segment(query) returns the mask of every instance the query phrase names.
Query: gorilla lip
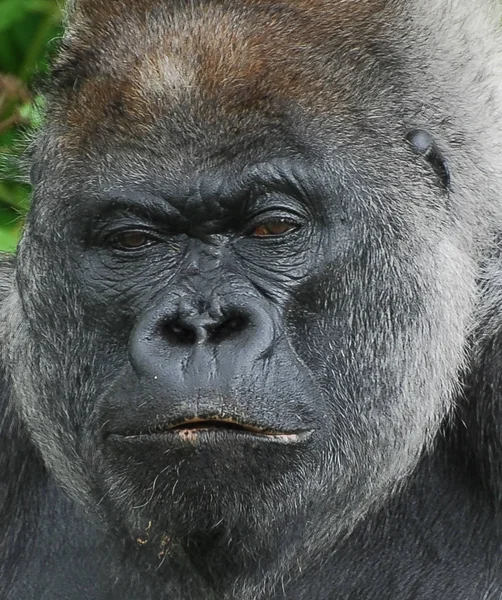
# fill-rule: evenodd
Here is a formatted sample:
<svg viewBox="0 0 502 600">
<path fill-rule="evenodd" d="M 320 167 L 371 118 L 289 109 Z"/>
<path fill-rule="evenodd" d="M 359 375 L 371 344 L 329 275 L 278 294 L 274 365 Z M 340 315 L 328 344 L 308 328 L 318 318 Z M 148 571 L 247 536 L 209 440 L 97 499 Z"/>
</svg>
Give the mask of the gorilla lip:
<svg viewBox="0 0 502 600">
<path fill-rule="evenodd" d="M 174 424 L 164 423 L 156 424 L 142 429 L 125 431 L 124 433 L 110 432 L 115 437 L 119 437 L 132 440 L 140 438 L 149 437 L 171 435 L 177 434 L 180 438 L 184 438 L 192 440 L 200 433 L 229 433 L 239 435 L 244 435 L 285 442 L 293 443 L 301 440 L 312 432 L 306 431 L 289 432 L 283 431 L 278 431 L 248 424 L 244 424 L 230 418 L 190 418 Z"/>
</svg>

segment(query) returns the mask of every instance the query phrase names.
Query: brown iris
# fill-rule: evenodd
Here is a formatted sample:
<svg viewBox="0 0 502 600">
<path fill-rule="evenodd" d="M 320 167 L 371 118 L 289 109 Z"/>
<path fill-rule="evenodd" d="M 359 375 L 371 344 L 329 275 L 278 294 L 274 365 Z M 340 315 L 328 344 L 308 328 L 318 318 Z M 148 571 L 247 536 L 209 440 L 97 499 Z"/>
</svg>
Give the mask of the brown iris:
<svg viewBox="0 0 502 600">
<path fill-rule="evenodd" d="M 279 236 L 287 233 L 295 229 L 296 227 L 293 223 L 285 221 L 272 221 L 259 225 L 253 229 L 252 234 L 254 237 L 258 237 Z"/>
<path fill-rule="evenodd" d="M 113 245 L 117 248 L 123 250 L 135 250 L 140 249 L 150 244 L 152 240 L 145 231 L 133 230 L 131 231 L 125 231 L 118 234 L 113 238 Z"/>
</svg>

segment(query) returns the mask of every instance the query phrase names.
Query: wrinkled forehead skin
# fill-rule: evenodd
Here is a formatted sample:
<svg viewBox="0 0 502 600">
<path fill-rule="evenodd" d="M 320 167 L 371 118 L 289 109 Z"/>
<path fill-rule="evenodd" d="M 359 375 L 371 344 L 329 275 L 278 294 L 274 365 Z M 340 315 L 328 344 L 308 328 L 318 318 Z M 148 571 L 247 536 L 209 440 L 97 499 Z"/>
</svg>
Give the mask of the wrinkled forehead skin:
<svg viewBox="0 0 502 600">
<path fill-rule="evenodd" d="M 78 147 L 95 138 L 119 141 L 133 136 L 156 138 L 167 122 L 171 135 L 179 131 L 187 143 L 192 136 L 199 146 L 204 143 L 204 134 L 214 149 L 219 140 L 248 133 L 259 137 L 260 129 L 283 128 L 296 109 L 308 120 L 314 121 L 334 112 L 340 116 L 359 110 L 365 102 L 371 102 L 372 93 L 361 99 L 356 71 L 366 79 L 365 89 L 371 92 L 372 78 L 380 92 L 384 87 L 392 50 L 384 41 L 383 28 L 388 27 L 387 0 L 294 0 L 287 2 L 267 0 L 198 1 L 140 0 L 128 2 L 93 0 L 79 0 L 69 9 L 67 30 L 62 51 L 54 68 L 56 120 L 67 128 L 66 143 Z"/>
</svg>

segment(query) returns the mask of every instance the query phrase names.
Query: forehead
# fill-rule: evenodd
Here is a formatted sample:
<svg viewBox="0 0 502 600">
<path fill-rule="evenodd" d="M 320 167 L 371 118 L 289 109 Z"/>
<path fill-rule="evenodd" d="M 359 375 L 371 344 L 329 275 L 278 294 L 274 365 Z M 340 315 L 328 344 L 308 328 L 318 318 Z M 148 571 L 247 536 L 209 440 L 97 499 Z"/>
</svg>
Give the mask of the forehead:
<svg viewBox="0 0 502 600">
<path fill-rule="evenodd" d="M 52 102 L 58 122 L 66 127 L 66 142 L 78 145 L 98 138 L 120 142 L 131 137 L 169 145 L 182 138 L 187 146 L 208 152 L 208 148 L 227 147 L 235 141 L 275 131 L 284 136 L 297 110 L 306 118 L 316 119 L 335 109 L 340 116 L 361 104 L 361 97 L 352 81 L 354 70 L 363 72 L 358 63 L 375 61 L 380 29 L 387 23 L 386 0 L 292 0 L 285 2 L 262 0 L 217 1 L 115 0 L 78 0 L 71 11 L 63 48 L 55 65 Z M 387 56 L 390 49 L 384 48 L 380 53 Z"/>
</svg>

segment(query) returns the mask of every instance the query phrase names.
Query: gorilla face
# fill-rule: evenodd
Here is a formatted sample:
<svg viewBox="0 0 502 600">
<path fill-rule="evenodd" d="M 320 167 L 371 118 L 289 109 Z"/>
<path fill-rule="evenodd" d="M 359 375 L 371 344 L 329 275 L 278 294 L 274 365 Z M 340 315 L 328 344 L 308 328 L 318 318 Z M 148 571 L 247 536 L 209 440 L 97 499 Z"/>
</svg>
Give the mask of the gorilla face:
<svg viewBox="0 0 502 600">
<path fill-rule="evenodd" d="M 109 522 L 125 527 L 136 540 L 153 539 L 156 553 L 168 537 L 172 544 L 196 546 L 199 538 L 237 549 L 244 537 L 248 554 L 282 546 L 279 532 L 292 530 L 300 540 L 305 527 L 315 545 L 315 533 L 328 518 L 332 532 L 347 527 L 413 467 L 423 446 L 445 412 L 461 358 L 469 301 L 466 282 L 458 274 L 469 271 L 456 244 L 454 227 L 446 225 L 445 210 L 401 201 L 406 196 L 381 198 L 377 182 L 363 181 L 356 172 L 346 185 L 324 164 L 300 165 L 284 160 L 185 174 L 183 190 L 174 181 L 133 183 L 135 176 L 98 187 L 86 183 L 77 197 L 68 197 L 55 226 L 41 198 L 35 206 L 21 250 L 18 280 L 31 346 L 20 348 L 37 367 L 29 379 L 20 373 L 22 406 L 50 465 L 75 496 L 89 505 L 101 504 Z M 160 162 L 152 165 L 152 173 L 161 171 Z"/>
<path fill-rule="evenodd" d="M 372 131 L 343 113 L 325 112 L 322 123 L 293 102 L 277 112 L 207 118 L 194 99 L 192 108 L 175 102 L 157 125 L 124 132 L 118 123 L 108 139 L 67 117 L 63 133 L 50 130 L 45 141 L 43 164 L 18 262 L 17 283 L 25 320 L 11 324 L 14 383 L 20 407 L 50 468 L 77 501 L 100 509 L 111 527 L 124 530 L 158 562 L 183 553 L 215 570 L 223 551 L 233 560 L 277 560 L 320 544 L 327 530 L 334 535 L 350 528 L 372 504 L 377 503 L 411 470 L 447 412 L 462 361 L 474 294 L 470 237 L 451 216 L 444 184 L 436 172 L 447 173 L 439 153 L 433 169 L 400 131 L 381 118 Z M 86 131 L 79 144 L 73 142 L 76 131 Z M 14 365 L 34 365 L 29 374 Z"/>
</svg>

